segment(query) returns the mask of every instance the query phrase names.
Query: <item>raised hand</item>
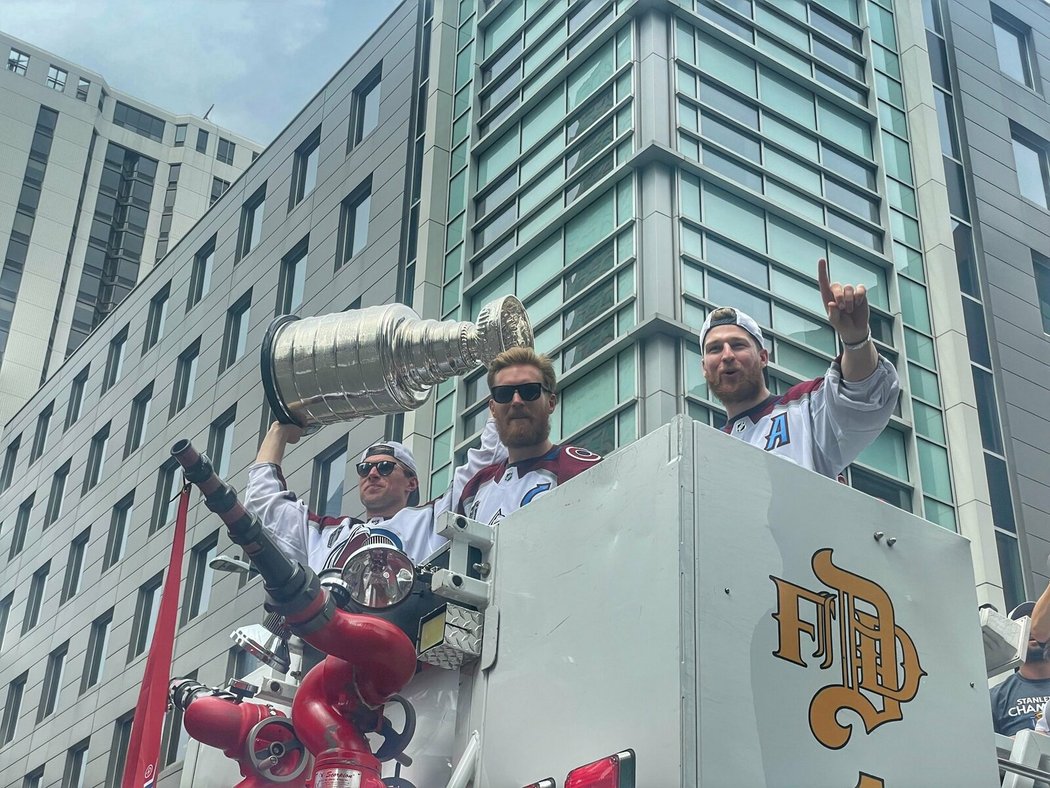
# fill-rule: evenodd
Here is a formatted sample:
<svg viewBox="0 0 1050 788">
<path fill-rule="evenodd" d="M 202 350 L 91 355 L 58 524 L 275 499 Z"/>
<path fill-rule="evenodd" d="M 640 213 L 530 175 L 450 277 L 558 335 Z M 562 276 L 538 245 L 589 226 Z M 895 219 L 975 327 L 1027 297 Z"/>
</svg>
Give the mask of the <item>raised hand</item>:
<svg viewBox="0 0 1050 788">
<path fill-rule="evenodd" d="M 864 285 L 844 285 L 838 282 L 831 283 L 829 275 L 828 262 L 821 258 L 818 262 L 818 279 L 821 298 L 827 312 L 829 321 L 844 343 L 852 344 L 863 341 L 868 335 L 869 330 L 870 310 Z"/>
</svg>

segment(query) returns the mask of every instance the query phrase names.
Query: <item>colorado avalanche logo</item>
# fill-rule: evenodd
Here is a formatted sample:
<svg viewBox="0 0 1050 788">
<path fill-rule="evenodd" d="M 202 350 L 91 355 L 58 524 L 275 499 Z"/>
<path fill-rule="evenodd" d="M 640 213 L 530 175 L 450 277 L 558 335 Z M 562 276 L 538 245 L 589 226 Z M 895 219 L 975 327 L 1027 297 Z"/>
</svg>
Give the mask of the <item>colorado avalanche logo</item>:
<svg viewBox="0 0 1050 788">
<path fill-rule="evenodd" d="M 593 463 L 601 460 L 601 456 L 587 449 L 578 447 L 570 446 L 565 449 L 566 456 L 579 461 Z"/>
</svg>

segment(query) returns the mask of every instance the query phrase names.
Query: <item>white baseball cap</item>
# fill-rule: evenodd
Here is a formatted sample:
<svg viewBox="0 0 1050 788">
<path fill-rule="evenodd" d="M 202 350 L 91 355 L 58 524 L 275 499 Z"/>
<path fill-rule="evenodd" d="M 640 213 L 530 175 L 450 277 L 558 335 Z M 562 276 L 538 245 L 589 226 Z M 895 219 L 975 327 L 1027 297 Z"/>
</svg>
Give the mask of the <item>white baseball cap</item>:
<svg viewBox="0 0 1050 788">
<path fill-rule="evenodd" d="M 722 307 L 711 311 L 708 315 L 701 329 L 700 336 L 700 344 L 703 349 L 707 333 L 714 327 L 724 325 L 736 325 L 748 332 L 757 341 L 760 348 L 764 346 L 764 336 L 757 322 L 751 317 L 742 311 L 731 307 Z M 721 313 L 718 318 L 714 318 L 715 313 Z"/>
</svg>

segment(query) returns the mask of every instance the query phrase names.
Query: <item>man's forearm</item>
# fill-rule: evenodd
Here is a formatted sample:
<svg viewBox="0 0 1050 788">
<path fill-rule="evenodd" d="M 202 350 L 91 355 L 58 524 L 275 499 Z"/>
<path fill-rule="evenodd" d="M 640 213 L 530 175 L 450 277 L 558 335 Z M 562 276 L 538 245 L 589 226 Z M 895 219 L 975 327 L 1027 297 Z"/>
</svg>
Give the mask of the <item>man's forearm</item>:
<svg viewBox="0 0 1050 788">
<path fill-rule="evenodd" d="M 1050 642 L 1050 586 L 1049 584 L 1036 602 L 1031 617 L 1031 626 L 1030 637 L 1041 643 Z"/>
<path fill-rule="evenodd" d="M 259 448 L 256 459 L 256 463 L 270 463 L 278 465 L 282 463 L 288 440 L 283 427 L 275 422 L 269 427 Z"/>
<path fill-rule="evenodd" d="M 841 368 L 844 381 L 857 382 L 866 379 L 875 372 L 878 364 L 878 353 L 873 341 L 867 340 L 860 347 L 853 349 L 844 346 L 841 358 Z"/>
</svg>

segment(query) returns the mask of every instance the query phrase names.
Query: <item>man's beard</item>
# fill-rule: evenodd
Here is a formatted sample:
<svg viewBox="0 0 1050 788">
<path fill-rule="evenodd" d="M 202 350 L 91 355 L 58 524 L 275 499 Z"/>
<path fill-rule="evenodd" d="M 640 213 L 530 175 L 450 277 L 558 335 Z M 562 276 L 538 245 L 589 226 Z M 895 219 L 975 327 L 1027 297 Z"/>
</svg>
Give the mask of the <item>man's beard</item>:
<svg viewBox="0 0 1050 788">
<path fill-rule="evenodd" d="M 1046 647 L 1037 645 L 1029 648 L 1026 655 L 1026 663 L 1046 662 L 1047 660 Z"/>
<path fill-rule="evenodd" d="M 712 380 L 708 381 L 710 389 L 721 402 L 727 405 L 750 401 L 760 394 L 763 380 L 761 370 L 755 370 L 752 374 L 740 369 L 735 377 L 737 381 L 735 384 L 726 385 Z M 724 378 L 724 374 L 717 377 Z"/>
<path fill-rule="evenodd" d="M 550 433 L 550 419 L 541 419 L 530 417 L 526 419 L 518 418 L 512 418 L 508 416 L 498 431 L 502 442 L 509 448 L 521 448 L 536 445 L 546 441 Z"/>
</svg>

